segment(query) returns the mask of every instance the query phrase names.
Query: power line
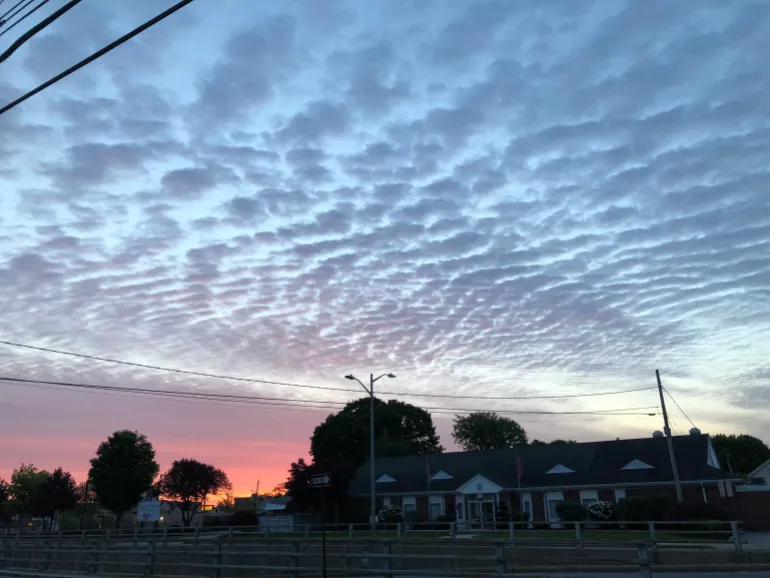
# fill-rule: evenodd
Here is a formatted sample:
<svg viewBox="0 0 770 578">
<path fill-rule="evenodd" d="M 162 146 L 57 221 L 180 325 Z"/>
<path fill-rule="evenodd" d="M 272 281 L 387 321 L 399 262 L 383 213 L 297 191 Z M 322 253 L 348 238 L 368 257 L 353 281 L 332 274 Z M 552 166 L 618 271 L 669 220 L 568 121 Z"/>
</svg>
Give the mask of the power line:
<svg viewBox="0 0 770 578">
<path fill-rule="evenodd" d="M 253 378 L 239 377 L 213 373 L 179 369 L 122 360 L 26 344 L 4 340 L 0 340 L 0 345 L 90 360 L 95 361 L 135 367 L 145 369 L 217 379 L 272 385 L 353 393 L 358 393 L 358 390 L 336 387 L 312 385 Z M 578 398 L 625 394 L 657 389 L 654 387 L 645 386 L 640 388 L 602 392 L 556 395 L 495 396 L 416 393 L 380 390 L 378 395 L 390 395 L 406 397 L 451 399 L 512 400 L 574 399 Z"/>
<path fill-rule="evenodd" d="M 25 1 L 24 0 L 20 0 L 0 17 L 0 22 L 4 22 L 6 21 L 6 17 Z"/>
<path fill-rule="evenodd" d="M 14 108 L 28 99 L 91 63 L 161 21 L 192 2 L 194 0 L 182 0 L 155 17 L 142 24 L 123 36 L 84 59 L 13 101 L 0 109 L 0 115 Z"/>
<path fill-rule="evenodd" d="M 226 394 L 218 394 L 202 392 L 160 390 L 161 389 L 112 386 L 57 381 L 17 378 L 2 376 L 0 381 L 19 384 L 46 385 L 85 390 L 122 392 L 143 395 L 163 396 L 173 398 L 194 399 L 204 401 L 221 401 L 239 403 L 250 403 L 260 405 L 267 403 L 299 404 L 326 404 L 323 409 L 340 409 L 345 403 L 325 400 L 307 400 Z M 643 413 L 631 413 L 655 408 L 656 406 L 623 408 L 604 410 L 582 410 L 560 411 L 530 410 L 515 410 L 497 409 L 495 413 L 519 415 L 654 415 L 647 412 Z M 438 413 L 458 413 L 484 411 L 479 408 L 424 407 L 426 411 Z"/>
<path fill-rule="evenodd" d="M 682 414 L 694 428 L 698 428 L 697 427 L 694 423 L 684 411 L 678 403 L 673 397 L 667 389 L 663 388 L 663 389 L 668 396 L 673 402 Z"/>
<path fill-rule="evenodd" d="M 34 13 L 41 8 L 51 0 L 42 0 L 42 2 L 33 8 L 10 26 L 1 32 L 0 33 L 0 37 L 1 37 Z M 58 16 L 52 20 L 51 20 L 44 25 L 33 32 L 32 35 L 36 34 L 38 31 L 48 25 L 55 20 Z M 0 61 L 4 60 L 11 54 L 9 54 L 3 58 Z"/>
</svg>

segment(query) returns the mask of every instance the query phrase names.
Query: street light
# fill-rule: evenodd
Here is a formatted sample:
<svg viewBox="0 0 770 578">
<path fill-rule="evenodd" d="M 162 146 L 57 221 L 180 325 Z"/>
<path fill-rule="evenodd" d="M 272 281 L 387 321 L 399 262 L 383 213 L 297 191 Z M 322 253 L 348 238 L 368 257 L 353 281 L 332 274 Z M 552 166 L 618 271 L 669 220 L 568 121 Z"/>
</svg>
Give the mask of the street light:
<svg viewBox="0 0 770 578">
<path fill-rule="evenodd" d="M 396 377 L 393 373 L 386 373 L 375 378 L 373 374 L 370 374 L 370 384 L 368 389 L 364 383 L 352 374 L 345 375 L 345 379 L 357 381 L 369 395 L 370 399 L 370 494 L 371 498 L 370 511 L 370 519 L 372 535 L 374 536 L 376 532 L 376 503 L 375 480 L 375 445 L 374 422 L 374 383 L 383 377 L 387 377 L 392 379 Z"/>
</svg>

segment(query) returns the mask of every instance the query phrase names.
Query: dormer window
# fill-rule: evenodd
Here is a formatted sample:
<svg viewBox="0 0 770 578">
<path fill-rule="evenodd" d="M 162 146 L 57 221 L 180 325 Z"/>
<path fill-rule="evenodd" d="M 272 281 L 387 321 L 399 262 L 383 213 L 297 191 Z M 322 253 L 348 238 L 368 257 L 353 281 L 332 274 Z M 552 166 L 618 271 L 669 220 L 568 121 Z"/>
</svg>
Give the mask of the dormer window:
<svg viewBox="0 0 770 578">
<path fill-rule="evenodd" d="M 384 474 L 374 481 L 377 483 L 386 483 L 395 482 L 396 480 L 392 477 L 387 474 Z"/>
<path fill-rule="evenodd" d="M 632 470 L 649 469 L 653 469 L 654 467 L 638 459 L 635 459 L 620 469 L 623 470 Z"/>
<path fill-rule="evenodd" d="M 454 479 L 452 478 L 454 477 L 447 473 L 442 470 L 431 476 L 431 480 L 447 480 Z"/>
<path fill-rule="evenodd" d="M 567 467 L 562 464 L 558 464 L 545 473 L 547 474 L 560 474 L 575 473 L 575 471 Z"/>
</svg>

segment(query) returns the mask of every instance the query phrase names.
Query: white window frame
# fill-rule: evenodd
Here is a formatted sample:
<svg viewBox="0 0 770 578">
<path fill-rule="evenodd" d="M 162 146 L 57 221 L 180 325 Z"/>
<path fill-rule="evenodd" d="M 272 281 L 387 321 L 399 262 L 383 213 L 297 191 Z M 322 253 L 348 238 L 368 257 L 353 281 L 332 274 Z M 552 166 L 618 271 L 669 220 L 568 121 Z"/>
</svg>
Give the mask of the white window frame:
<svg viewBox="0 0 770 578">
<path fill-rule="evenodd" d="M 622 499 L 626 498 L 626 490 L 622 488 L 619 488 L 614 490 L 615 503 L 617 504 Z"/>
<path fill-rule="evenodd" d="M 405 496 L 402 501 L 402 509 L 403 515 L 410 511 L 416 511 L 417 507 L 416 501 L 416 497 L 412 496 Z M 412 509 L 408 509 L 408 506 L 412 506 Z"/>
<path fill-rule="evenodd" d="M 383 498 L 383 506 L 384 508 L 389 507 L 392 505 L 391 502 L 391 498 L 390 496 L 386 496 L 384 497 Z"/>
<path fill-rule="evenodd" d="M 445 500 L 444 496 L 430 496 L 429 501 L 428 513 L 431 520 L 436 520 L 432 515 L 432 511 L 431 507 L 435 505 L 440 505 L 440 510 L 438 516 L 445 515 Z"/>
<path fill-rule="evenodd" d="M 580 490 L 580 501 L 582 506 L 586 506 L 590 505 L 585 503 L 586 500 L 594 500 L 590 503 L 599 502 L 598 491 L 596 490 Z"/>
<path fill-rule="evenodd" d="M 554 512 L 554 519 L 552 519 L 549 504 L 553 501 L 560 502 L 564 502 L 564 497 L 563 492 L 559 491 L 549 491 L 543 493 L 546 516 L 548 522 L 552 522 L 557 523 L 561 521 L 557 513 Z"/>
</svg>

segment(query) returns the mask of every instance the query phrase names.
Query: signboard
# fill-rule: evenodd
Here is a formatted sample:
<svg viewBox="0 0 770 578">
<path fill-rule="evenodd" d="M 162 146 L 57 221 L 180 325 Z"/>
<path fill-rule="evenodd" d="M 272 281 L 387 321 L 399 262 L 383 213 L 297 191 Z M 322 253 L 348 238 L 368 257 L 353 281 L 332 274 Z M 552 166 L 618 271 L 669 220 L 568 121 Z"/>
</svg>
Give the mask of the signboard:
<svg viewBox="0 0 770 578">
<path fill-rule="evenodd" d="M 142 522 L 154 522 L 160 520 L 160 510 L 161 502 L 153 500 L 154 501 L 140 501 L 137 507 L 137 521 Z"/>
<path fill-rule="evenodd" d="M 320 474 L 318 475 L 313 475 L 311 478 L 311 487 L 325 487 L 330 485 L 331 481 L 331 474 Z"/>
</svg>

